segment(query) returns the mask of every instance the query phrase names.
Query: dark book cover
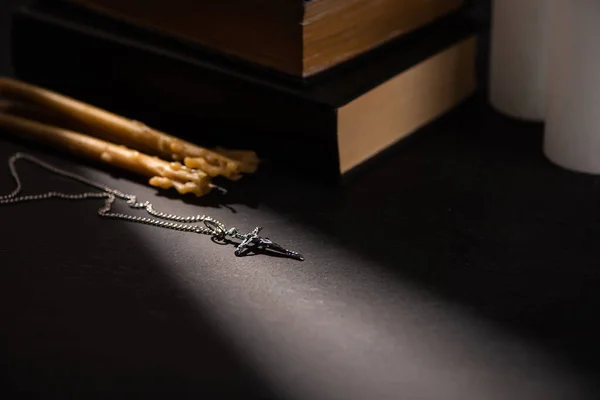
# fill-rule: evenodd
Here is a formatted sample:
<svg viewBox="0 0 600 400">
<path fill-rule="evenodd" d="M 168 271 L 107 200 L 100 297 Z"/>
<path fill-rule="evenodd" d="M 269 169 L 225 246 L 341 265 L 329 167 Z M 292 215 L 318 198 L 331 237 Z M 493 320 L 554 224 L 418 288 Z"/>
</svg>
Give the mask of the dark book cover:
<svg viewBox="0 0 600 400">
<path fill-rule="evenodd" d="M 217 144 L 233 148 L 252 148 L 262 156 L 324 179 L 336 179 L 340 176 L 336 130 L 338 109 L 400 73 L 474 33 L 477 29 L 460 15 L 454 15 L 308 80 L 297 80 L 233 60 L 175 40 L 72 7 L 60 7 L 50 0 L 25 8 L 18 14 L 13 27 L 13 57 L 16 76 L 20 79 L 56 90 L 204 145 Z"/>
</svg>

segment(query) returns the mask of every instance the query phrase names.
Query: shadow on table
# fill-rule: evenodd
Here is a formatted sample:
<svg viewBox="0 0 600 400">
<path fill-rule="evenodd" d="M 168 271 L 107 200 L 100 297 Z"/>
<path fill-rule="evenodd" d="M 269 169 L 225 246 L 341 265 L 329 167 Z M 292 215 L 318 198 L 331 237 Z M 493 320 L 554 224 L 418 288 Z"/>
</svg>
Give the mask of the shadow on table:
<svg viewBox="0 0 600 400">
<path fill-rule="evenodd" d="M 595 293 L 600 280 L 596 271 L 595 238 L 600 238 L 599 179 L 565 172 L 548 164 L 540 152 L 540 127 L 504 120 L 484 110 L 482 114 L 466 108 L 410 140 L 389 157 L 340 188 L 325 188 L 307 181 L 280 179 L 275 171 L 266 171 L 255 178 L 238 182 L 235 190 L 251 208 L 269 209 L 291 223 L 295 229 L 316 231 L 328 240 L 356 254 L 353 270 L 367 269 L 399 282 L 409 281 L 448 301 L 440 307 L 459 305 L 483 320 L 489 320 L 587 371 L 597 371 L 600 349 L 595 342 L 599 332 L 594 321 L 599 301 Z M 169 268 L 144 241 L 125 229 L 117 229 L 111 224 L 99 224 L 89 205 L 63 205 L 58 214 L 55 205 L 42 204 L 5 215 L 3 272 L 5 279 L 0 280 L 0 313 L 3 322 L 2 347 L 5 386 L 27 394 L 83 395 L 172 394 L 179 398 L 270 398 L 272 394 L 260 376 L 218 328 L 208 310 L 203 310 L 168 272 Z M 348 276 L 348 266 L 337 265 L 337 258 L 319 260 L 328 272 L 328 282 L 349 281 L 360 292 L 360 275 Z M 78 233 L 61 228 L 68 214 L 88 230 Z M 320 248 L 299 249 L 309 260 Z M 304 280 L 319 279 L 308 272 L 295 276 Z M 32 221 L 43 221 L 32 231 Z M 51 189 L 53 181 L 40 182 Z M 4 159 L 9 149 L 0 149 Z M 283 335 L 289 328 L 278 327 Z"/>
<path fill-rule="evenodd" d="M 320 232 L 369 261 L 363 267 L 393 276 L 400 281 L 410 281 L 526 339 L 543 346 L 552 354 L 594 375 L 600 368 L 599 328 L 596 322 L 600 304 L 597 248 L 600 235 L 600 178 L 571 173 L 551 165 L 542 155 L 542 127 L 537 124 L 511 121 L 496 114 L 478 103 L 472 103 L 401 145 L 375 167 L 357 176 L 342 188 L 326 191 L 306 181 L 302 186 L 285 186 L 285 180 L 274 178 L 283 184 L 275 190 L 268 187 L 270 178 L 256 190 L 263 192 L 264 205 Z"/>
<path fill-rule="evenodd" d="M 208 314 L 202 311 L 169 273 L 157 251 L 130 232 L 127 226 L 120 230 L 115 223 L 98 224 L 94 206 L 102 205 L 97 201 L 72 203 L 56 201 L 16 207 L 9 212 L 3 207 L 0 254 L 2 277 L 0 281 L 0 345 L 2 374 L 0 391 L 4 398 L 128 398 L 132 395 L 178 398 L 274 398 L 244 358 L 236 352 Z M 35 182 L 35 191 L 48 190 L 66 182 L 47 174 L 44 179 L 36 178 L 35 167 L 22 167 L 22 173 L 27 189 L 32 190 L 30 183 Z M 13 146 L 0 146 L 0 159 L 6 159 Z M 10 176 L 2 167 L 2 176 Z M 73 225 L 82 228 L 74 232 Z"/>
</svg>

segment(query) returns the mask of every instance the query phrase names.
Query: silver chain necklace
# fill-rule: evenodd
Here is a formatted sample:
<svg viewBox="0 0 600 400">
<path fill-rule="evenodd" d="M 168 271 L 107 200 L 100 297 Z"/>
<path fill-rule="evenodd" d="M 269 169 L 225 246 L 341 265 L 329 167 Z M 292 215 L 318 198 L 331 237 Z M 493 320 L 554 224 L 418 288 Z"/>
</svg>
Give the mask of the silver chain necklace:
<svg viewBox="0 0 600 400">
<path fill-rule="evenodd" d="M 150 202 L 138 202 L 135 195 L 127 194 L 70 172 L 62 170 L 30 155 L 17 153 L 8 159 L 8 166 L 16 185 L 15 189 L 7 195 L 0 196 L 0 206 L 5 205 L 53 199 L 60 199 L 73 201 L 91 199 L 105 199 L 104 205 L 96 212 L 100 217 L 121 220 L 175 230 L 213 236 L 213 240 L 235 244 L 230 238 L 240 242 L 236 245 L 235 256 L 241 256 L 254 252 L 275 253 L 279 255 L 303 261 L 304 257 L 298 253 L 284 248 L 268 239 L 259 236 L 262 227 L 255 228 L 252 232 L 245 234 L 239 233 L 235 227 L 227 229 L 223 223 L 211 217 L 205 215 L 189 216 L 181 216 L 160 212 L 154 209 Z M 71 194 L 52 191 L 30 195 L 21 195 L 22 185 L 16 166 L 17 160 L 24 160 L 37 165 L 52 173 L 84 184 L 99 190 L 99 192 L 86 192 L 75 194 Z M 112 207 L 117 199 L 124 200 L 130 208 L 144 210 L 153 217 L 141 217 L 112 211 Z M 201 221 L 205 226 L 198 225 Z"/>
</svg>

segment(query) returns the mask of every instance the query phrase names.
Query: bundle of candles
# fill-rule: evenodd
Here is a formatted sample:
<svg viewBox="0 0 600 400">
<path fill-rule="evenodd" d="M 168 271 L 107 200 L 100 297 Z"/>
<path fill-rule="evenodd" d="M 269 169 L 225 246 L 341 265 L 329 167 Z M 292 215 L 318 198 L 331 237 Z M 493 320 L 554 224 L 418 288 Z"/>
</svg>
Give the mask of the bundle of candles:
<svg viewBox="0 0 600 400">
<path fill-rule="evenodd" d="M 164 189 L 176 189 L 181 195 L 190 193 L 202 197 L 214 188 L 211 178 L 220 176 L 233 180 L 239 179 L 243 174 L 254 173 L 260 161 L 254 152 L 245 150 L 207 149 L 151 128 L 142 123 L 128 119 L 58 93 L 33 85 L 9 78 L 0 78 L 0 128 L 7 132 L 50 145 L 72 154 L 111 165 L 149 178 L 149 185 Z"/>
</svg>

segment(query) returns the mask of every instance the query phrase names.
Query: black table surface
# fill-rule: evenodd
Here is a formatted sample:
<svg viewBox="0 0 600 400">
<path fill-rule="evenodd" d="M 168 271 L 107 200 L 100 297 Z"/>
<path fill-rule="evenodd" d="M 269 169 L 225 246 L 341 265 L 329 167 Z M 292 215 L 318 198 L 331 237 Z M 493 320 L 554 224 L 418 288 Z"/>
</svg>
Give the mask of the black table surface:
<svg viewBox="0 0 600 400">
<path fill-rule="evenodd" d="M 2 398 L 123 398 L 140 397 L 274 399 L 599 399 L 597 379 L 600 368 L 599 329 L 596 322 L 599 305 L 600 178 L 566 171 L 549 163 L 542 154 L 542 127 L 505 119 L 476 102 L 411 139 L 380 162 L 340 188 L 330 188 L 279 172 L 267 164 L 258 174 L 231 185 L 228 196 L 214 195 L 195 201 L 161 193 L 128 176 L 13 139 L 0 130 L 0 194 L 10 191 L 14 185 L 4 160 L 20 150 L 153 202 L 158 209 L 181 214 L 208 214 L 246 231 L 260 224 L 269 237 L 306 255 L 304 262 L 258 255 L 236 259 L 232 247 L 215 244 L 207 237 L 98 218 L 95 211 L 102 203 L 94 200 L 79 203 L 55 201 L 0 207 L 0 356 Z M 26 194 L 55 189 L 78 193 L 85 188 L 24 163 L 20 165 Z M 0 1 L 0 72 L 6 72 L 7 16 L 2 10 L 21 1 Z"/>
<path fill-rule="evenodd" d="M 267 164 L 259 174 L 229 185 L 229 195 L 185 200 L 157 191 L 140 181 L 0 135 L 0 161 L 21 150 L 154 203 L 157 209 L 182 214 L 208 214 L 246 231 L 260 224 L 270 238 L 305 254 L 304 262 L 258 255 L 237 259 L 231 246 L 214 244 L 208 237 L 99 218 L 95 212 L 102 201 L 71 202 L 55 201 L 0 207 L 2 278 L 0 282 L 0 310 L 3 390 L 40 398 L 167 394 L 192 398 L 370 399 L 576 399 L 599 398 L 595 382 L 600 364 L 597 327 L 599 271 L 597 250 L 600 237 L 600 178 L 566 171 L 550 164 L 541 153 L 542 131 L 540 126 L 506 120 L 475 101 L 418 135 L 344 186 L 332 188 L 283 174 Z M 26 193 L 57 189 L 76 193 L 86 188 L 20 163 Z M 6 193 L 14 186 L 6 165 L 0 169 L 0 188 Z"/>
</svg>

